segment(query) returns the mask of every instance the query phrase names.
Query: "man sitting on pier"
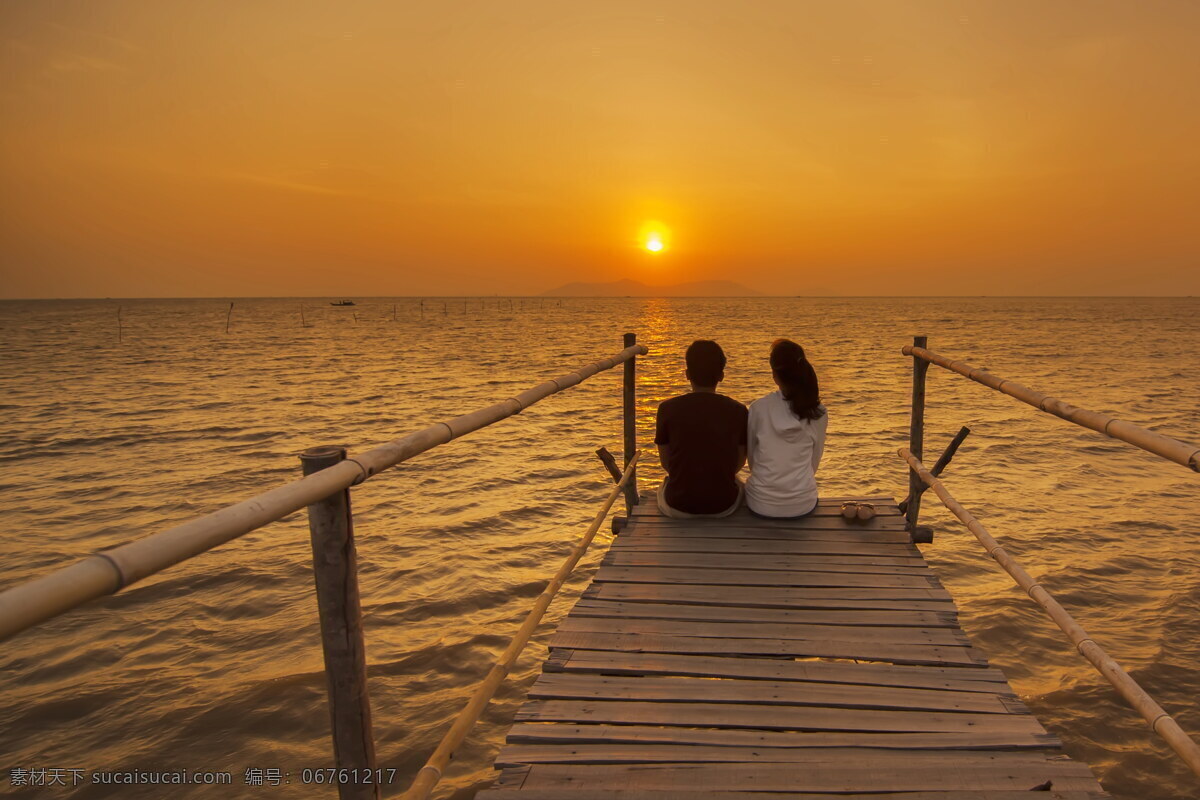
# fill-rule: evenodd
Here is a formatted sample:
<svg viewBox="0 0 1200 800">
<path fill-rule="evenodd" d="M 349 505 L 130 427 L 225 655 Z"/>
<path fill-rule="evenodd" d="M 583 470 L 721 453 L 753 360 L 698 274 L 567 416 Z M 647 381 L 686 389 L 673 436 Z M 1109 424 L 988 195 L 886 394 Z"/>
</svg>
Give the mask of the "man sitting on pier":
<svg viewBox="0 0 1200 800">
<path fill-rule="evenodd" d="M 655 440 L 667 478 L 658 491 L 658 506 L 664 515 L 675 518 L 702 516 L 723 517 L 733 513 L 741 501 L 743 486 L 736 476 L 746 460 L 748 409 L 742 403 L 716 392 L 716 387 L 724 377 L 726 358 L 720 346 L 712 340 L 696 340 L 686 350 L 686 375 L 691 385 L 691 392 L 665 401 L 658 407 Z"/>
</svg>

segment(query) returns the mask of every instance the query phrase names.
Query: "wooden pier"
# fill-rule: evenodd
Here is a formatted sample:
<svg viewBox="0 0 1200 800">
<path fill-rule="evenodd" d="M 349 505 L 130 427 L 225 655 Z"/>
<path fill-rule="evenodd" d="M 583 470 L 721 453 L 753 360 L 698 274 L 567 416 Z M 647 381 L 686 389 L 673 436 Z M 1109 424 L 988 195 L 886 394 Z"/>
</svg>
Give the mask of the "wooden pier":
<svg viewBox="0 0 1200 800">
<path fill-rule="evenodd" d="M 502 774 L 478 800 L 681 800 L 685 798 L 863 798 L 907 800 L 1016 800 L 1032 789 L 1061 800 L 1107 798 L 1088 767 L 1070 759 L 960 628 L 952 599 L 913 543 L 894 500 L 873 498 L 880 515 L 865 523 L 841 518 L 840 499 L 823 500 L 815 514 L 800 521 L 769 521 L 741 512 L 722 520 L 673 520 L 659 515 L 652 496 L 646 496 L 611 547 L 594 579 L 550 641 L 551 651 L 495 762 Z"/>
</svg>

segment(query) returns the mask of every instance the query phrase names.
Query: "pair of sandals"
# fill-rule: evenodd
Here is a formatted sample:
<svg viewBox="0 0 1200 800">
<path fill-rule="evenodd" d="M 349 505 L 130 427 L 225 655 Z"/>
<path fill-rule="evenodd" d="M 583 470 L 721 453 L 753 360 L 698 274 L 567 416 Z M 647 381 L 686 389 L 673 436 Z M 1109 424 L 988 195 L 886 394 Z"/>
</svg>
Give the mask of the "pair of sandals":
<svg viewBox="0 0 1200 800">
<path fill-rule="evenodd" d="M 868 521 L 876 516 L 876 509 L 872 503 L 851 501 L 845 501 L 841 507 L 841 513 L 843 517 L 849 521 Z"/>
</svg>

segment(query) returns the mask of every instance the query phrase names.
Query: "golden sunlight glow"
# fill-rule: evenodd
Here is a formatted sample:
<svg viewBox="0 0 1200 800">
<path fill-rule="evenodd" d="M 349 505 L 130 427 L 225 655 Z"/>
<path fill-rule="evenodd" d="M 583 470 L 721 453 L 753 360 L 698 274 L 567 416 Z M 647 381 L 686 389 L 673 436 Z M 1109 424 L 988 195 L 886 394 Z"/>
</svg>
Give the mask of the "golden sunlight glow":
<svg viewBox="0 0 1200 800">
<path fill-rule="evenodd" d="M 668 228 L 657 220 L 651 220 L 642 225 L 639 238 L 642 249 L 652 253 L 659 253 L 667 250 L 670 241 Z"/>
<path fill-rule="evenodd" d="M 1200 37 L 1200 2 L 1087 3 L 1014 3 L 1009 0 L 911 3 L 743 2 L 732 22 L 726 2 L 695 0 L 660 25 L 636 2 L 614 13 L 560 0 L 529 0 L 524 17 L 491 15 L 486 3 L 358 3 L 353 14 L 331 15 L 327 1 L 293 0 L 284 14 L 263 13 L 255 3 L 192 3 L 185 31 L 159 0 L 124 0 L 118 3 L 0 3 L 0 203 L 0 297 L 154 297 L 535 295 L 567 283 L 610 280 L 637 270 L 654 282 L 726 279 L 776 295 L 908 295 L 914 270 L 943 295 L 1075 295 L 1083 285 L 1115 295 L 1200 295 L 1200 245 L 1192 210 L 1200 205 L 1200 81 L 1186 81 Z"/>
</svg>

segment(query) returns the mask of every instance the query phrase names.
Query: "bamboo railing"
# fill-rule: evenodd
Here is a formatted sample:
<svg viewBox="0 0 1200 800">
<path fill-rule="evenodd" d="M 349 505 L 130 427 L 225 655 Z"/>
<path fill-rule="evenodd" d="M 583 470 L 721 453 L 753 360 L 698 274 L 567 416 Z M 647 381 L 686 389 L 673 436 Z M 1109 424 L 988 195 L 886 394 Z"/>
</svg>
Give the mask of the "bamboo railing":
<svg viewBox="0 0 1200 800">
<path fill-rule="evenodd" d="M 1080 408 L 963 362 L 953 360 L 924 348 L 924 337 L 918 337 L 916 345 L 902 347 L 903 353 L 923 362 L 932 363 L 1015 398 L 1039 409 L 1073 423 L 1121 440 L 1200 473 L 1200 446 L 1186 443 L 1145 429 L 1101 413 Z M 919 459 L 921 452 L 919 448 L 912 448 Z"/>
<path fill-rule="evenodd" d="M 927 349 L 925 337 L 914 337 L 914 345 L 902 347 L 902 354 L 913 357 L 914 373 L 910 446 L 898 452 L 910 467 L 910 502 L 907 509 L 909 530 L 916 534 L 917 509 L 912 503 L 926 487 L 932 488 L 947 508 L 967 526 L 989 553 L 1072 640 L 1076 647 L 1147 721 L 1153 731 L 1162 737 L 1196 774 L 1200 777 L 1200 748 L 1178 725 L 1084 630 L 1057 601 L 1011 558 L 974 517 L 951 496 L 937 476 L 938 468 L 931 472 L 921 463 L 925 392 L 925 371 L 929 364 L 935 364 L 1070 422 L 1126 442 L 1170 461 L 1200 472 L 1200 447 L 1159 434 L 1101 413 L 1081 408 L 963 362 L 954 360 Z"/>
<path fill-rule="evenodd" d="M 438 783 L 456 748 L 460 746 L 513 666 L 537 627 L 555 596 L 587 550 L 617 497 L 626 489 L 634 473 L 639 454 L 634 453 L 621 476 L 579 542 L 535 602 L 520 628 L 466 705 L 459 713 L 434 752 L 417 774 L 409 789 L 401 796 L 401 800 L 426 800 Z"/>
<path fill-rule="evenodd" d="M 552 395 L 648 351 L 643 345 L 633 345 L 612 356 L 531 388 L 497 404 L 425 428 L 345 460 L 336 465 L 186 523 L 88 557 L 76 563 L 0 593 L 0 641 L 91 600 L 114 593 L 142 579 L 266 525 L 436 447 L 511 416 Z"/>
<path fill-rule="evenodd" d="M 931 474 L 907 448 L 902 448 L 898 453 L 926 485 L 933 489 L 946 507 L 972 532 L 988 553 L 1069 637 L 1080 654 L 1087 658 L 1096 668 L 1147 722 L 1152 730 L 1168 743 L 1196 775 L 1200 777 L 1200 748 L 1162 707 L 1147 694 L 1087 633 L 1061 605 L 1017 563 L 972 515 L 952 497 L 939 478 Z"/>
</svg>

